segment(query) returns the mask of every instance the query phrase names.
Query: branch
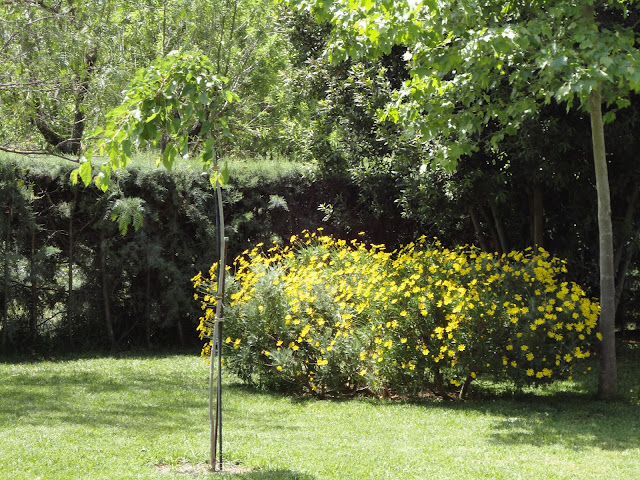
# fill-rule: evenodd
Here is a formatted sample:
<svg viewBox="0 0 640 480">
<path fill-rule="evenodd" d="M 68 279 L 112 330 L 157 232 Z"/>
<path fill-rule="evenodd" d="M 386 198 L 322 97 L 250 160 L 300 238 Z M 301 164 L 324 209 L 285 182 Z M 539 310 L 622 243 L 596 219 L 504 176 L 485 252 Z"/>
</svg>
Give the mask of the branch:
<svg viewBox="0 0 640 480">
<path fill-rule="evenodd" d="M 6 147 L 0 145 L 0 151 L 21 155 L 31 155 L 52 156 L 56 157 L 75 163 L 79 164 L 80 160 L 77 158 L 73 158 L 57 153 L 44 150 L 19 150 Z"/>
</svg>

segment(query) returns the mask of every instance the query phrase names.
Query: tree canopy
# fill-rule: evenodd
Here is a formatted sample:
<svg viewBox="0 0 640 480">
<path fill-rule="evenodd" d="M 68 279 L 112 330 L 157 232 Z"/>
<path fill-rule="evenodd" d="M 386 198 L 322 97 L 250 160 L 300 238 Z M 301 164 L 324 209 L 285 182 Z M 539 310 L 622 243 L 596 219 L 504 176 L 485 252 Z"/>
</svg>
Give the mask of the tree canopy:
<svg viewBox="0 0 640 480">
<path fill-rule="evenodd" d="M 538 111 L 540 105 L 558 102 L 570 109 L 576 104 L 590 113 L 598 197 L 598 219 L 600 235 L 600 282 L 602 311 L 600 325 L 604 338 L 601 364 L 600 393 L 606 397 L 614 396 L 616 382 L 614 329 L 615 299 L 613 240 L 609 186 L 604 139 L 604 121 L 615 118 L 615 109 L 629 106 L 629 93 L 640 90 L 640 53 L 637 48 L 637 13 L 634 0 L 535 2 L 404 0 L 289 0 L 295 8 L 312 12 L 320 19 L 336 26 L 329 56 L 339 59 L 351 56 L 379 56 L 398 44 L 406 45 L 411 79 L 405 83 L 383 115 L 402 122 L 408 135 L 417 137 L 427 143 L 435 158 L 447 168 L 454 168 L 461 156 L 476 151 L 485 134 L 492 151 L 498 154 L 504 136 L 515 134 L 525 119 Z M 612 109 L 602 116 L 602 102 Z"/>
</svg>

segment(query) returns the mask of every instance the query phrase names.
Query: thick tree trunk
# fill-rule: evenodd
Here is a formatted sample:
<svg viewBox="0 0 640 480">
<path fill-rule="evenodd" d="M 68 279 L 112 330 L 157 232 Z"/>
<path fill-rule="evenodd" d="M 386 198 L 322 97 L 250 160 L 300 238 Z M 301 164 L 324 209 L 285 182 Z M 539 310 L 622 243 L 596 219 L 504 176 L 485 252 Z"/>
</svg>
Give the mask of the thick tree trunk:
<svg viewBox="0 0 640 480">
<path fill-rule="evenodd" d="M 591 122 L 594 161 L 598 202 L 598 211 L 600 270 L 600 303 L 601 307 L 599 328 L 602 335 L 602 342 L 598 391 L 599 397 L 606 399 L 616 396 L 617 378 L 615 339 L 615 284 L 613 234 L 611 214 L 610 194 L 601 104 L 601 90 L 599 86 L 590 92 L 588 104 Z"/>
</svg>

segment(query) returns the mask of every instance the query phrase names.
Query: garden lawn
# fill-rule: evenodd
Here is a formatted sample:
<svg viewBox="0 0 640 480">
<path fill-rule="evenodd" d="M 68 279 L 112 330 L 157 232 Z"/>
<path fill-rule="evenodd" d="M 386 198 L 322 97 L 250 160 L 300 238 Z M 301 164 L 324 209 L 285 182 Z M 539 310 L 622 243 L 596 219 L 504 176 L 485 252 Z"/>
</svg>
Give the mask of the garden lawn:
<svg viewBox="0 0 640 480">
<path fill-rule="evenodd" d="M 379 400 L 375 399 L 335 400 L 301 399 L 253 391 L 226 377 L 224 395 L 224 458 L 247 469 L 240 473 L 211 474 L 203 467 L 208 457 L 208 368 L 199 357 L 181 355 L 150 357 L 92 358 L 57 361 L 0 363 L 0 479 L 174 479 L 197 478 L 335 480 L 358 479 L 637 479 L 640 471 L 640 403 L 638 399 L 640 376 L 637 371 L 640 350 L 627 348 L 620 375 L 620 400 L 608 403 L 593 400 L 595 373 L 578 382 L 566 382 L 552 388 L 515 393 L 508 388 L 479 383 L 471 400 L 460 402 Z"/>
</svg>

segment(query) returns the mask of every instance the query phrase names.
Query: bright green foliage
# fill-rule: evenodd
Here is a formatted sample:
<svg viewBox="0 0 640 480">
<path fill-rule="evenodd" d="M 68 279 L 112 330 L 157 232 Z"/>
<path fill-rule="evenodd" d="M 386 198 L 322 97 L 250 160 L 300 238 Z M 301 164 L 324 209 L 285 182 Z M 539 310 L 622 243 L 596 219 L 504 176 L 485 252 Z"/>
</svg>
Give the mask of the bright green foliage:
<svg viewBox="0 0 640 480">
<path fill-rule="evenodd" d="M 91 134 L 95 137 L 100 135 L 97 151 L 108 156 L 95 180 L 96 185 L 104 191 L 108 188 L 112 171 L 126 166 L 136 148 L 150 146 L 164 146 L 160 160 L 168 170 L 172 168 L 176 156 L 187 157 L 190 151 L 190 137 L 195 130 L 200 137 L 211 137 L 212 133 L 221 130 L 228 136 L 227 123 L 222 112 L 225 106 L 238 98 L 235 94 L 222 88 L 227 79 L 215 74 L 215 67 L 206 56 L 194 53 L 177 51 L 155 61 L 151 67 L 138 71 L 121 105 L 109 112 L 105 129 L 99 128 Z M 72 175 L 74 182 L 80 177 L 86 186 L 90 183 L 92 176 L 90 160 L 95 152 L 92 148 L 86 152 L 86 159 Z M 200 158 L 206 170 L 210 167 L 214 156 L 214 138 L 209 138 L 204 144 Z M 219 178 L 212 175 L 212 185 Z"/>
<path fill-rule="evenodd" d="M 387 117 L 403 123 L 409 136 L 417 135 L 430 144 L 435 157 L 449 167 L 454 166 L 459 157 L 474 150 L 478 142 L 477 134 L 487 128 L 491 129 L 491 141 L 495 146 L 507 134 L 515 133 L 525 117 L 536 112 L 540 104 L 555 101 L 571 107 L 576 103 L 584 105 L 590 92 L 602 83 L 605 101 L 612 107 L 606 118 L 615 119 L 615 109 L 628 105 L 628 91 L 640 89 L 640 58 L 632 18 L 637 7 L 635 1 L 608 0 L 594 10 L 593 1 L 561 2 L 534 1 L 523 4 L 511 1 L 365 0 L 291 0 L 290 4 L 299 9 L 314 12 L 318 18 L 336 25 L 330 54 L 334 60 L 348 57 L 377 56 L 389 52 L 394 44 L 407 45 L 408 51 L 406 57 L 412 77 L 399 92 L 395 103 L 385 111 Z"/>
<path fill-rule="evenodd" d="M 225 310 L 226 364 L 245 381 L 273 388 L 284 388 L 318 394 L 340 394 L 358 391 L 420 393 L 431 387 L 443 394 L 446 390 L 468 384 L 480 374 L 490 374 L 522 384 L 543 384 L 581 373 L 580 360 L 591 356 L 590 344 L 595 341 L 599 308 L 578 285 L 563 281 L 564 263 L 543 251 L 512 252 L 501 256 L 484 253 L 471 247 L 448 250 L 437 243 L 430 245 L 425 238 L 389 254 L 381 244 L 368 246 L 356 240 L 348 242 L 306 231 L 300 239 L 293 237 L 289 246 L 274 246 L 263 252 L 260 245 L 236 259 L 234 277 L 228 289 L 230 306 Z M 214 267 L 208 281 L 198 275 L 194 279 L 204 313 L 199 329 L 203 337 L 210 335 L 215 298 Z M 206 345 L 202 353 L 207 354 L 211 345 Z"/>
</svg>

